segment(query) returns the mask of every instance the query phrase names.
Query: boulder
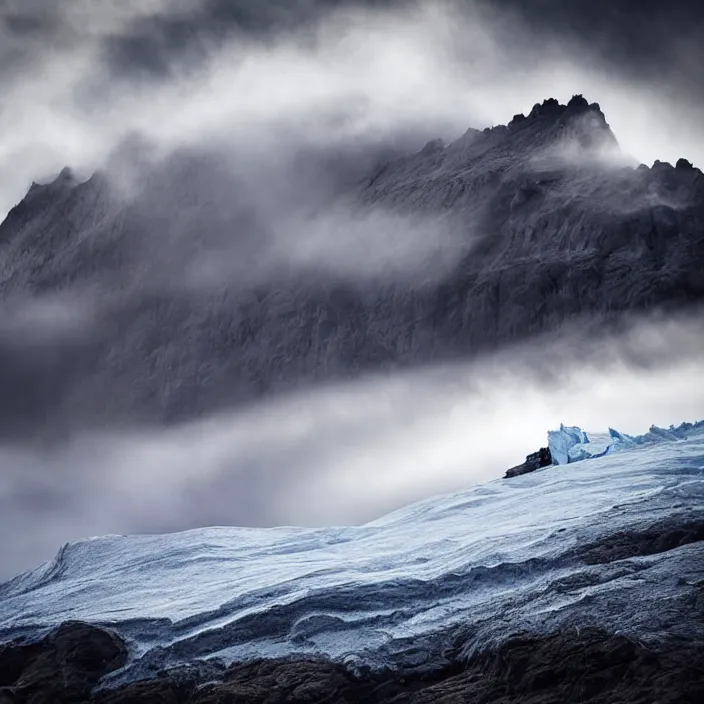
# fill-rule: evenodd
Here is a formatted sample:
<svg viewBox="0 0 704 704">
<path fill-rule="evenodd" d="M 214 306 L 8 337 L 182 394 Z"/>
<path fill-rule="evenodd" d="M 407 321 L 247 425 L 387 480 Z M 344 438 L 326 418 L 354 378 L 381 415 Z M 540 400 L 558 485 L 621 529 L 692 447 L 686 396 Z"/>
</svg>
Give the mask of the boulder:
<svg viewBox="0 0 704 704">
<path fill-rule="evenodd" d="M 89 698 L 94 687 L 104 675 L 123 666 L 127 659 L 127 649 L 122 640 L 112 632 L 80 622 L 65 622 L 39 642 L 31 643 L 14 642 L 0 646 L 0 702 L 9 701 L 15 704 L 74 704 Z"/>
<path fill-rule="evenodd" d="M 506 471 L 505 478 L 509 478 L 522 475 L 552 464 L 552 456 L 549 447 L 545 447 L 527 456 L 525 462 Z"/>
</svg>

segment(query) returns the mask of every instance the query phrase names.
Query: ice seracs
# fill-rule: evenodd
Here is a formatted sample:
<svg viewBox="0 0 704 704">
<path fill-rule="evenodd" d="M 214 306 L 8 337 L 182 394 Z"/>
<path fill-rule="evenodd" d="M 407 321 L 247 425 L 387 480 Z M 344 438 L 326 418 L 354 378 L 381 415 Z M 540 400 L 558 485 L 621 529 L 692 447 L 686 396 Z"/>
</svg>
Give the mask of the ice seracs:
<svg viewBox="0 0 704 704">
<path fill-rule="evenodd" d="M 525 462 L 506 471 L 505 479 L 526 474 L 551 465 L 566 465 L 584 460 L 600 457 L 612 452 L 650 443 L 665 441 L 675 441 L 685 439 L 689 433 L 701 429 L 704 425 L 704 421 L 694 423 L 685 423 L 665 429 L 653 425 L 646 434 L 634 437 L 610 428 L 605 432 L 588 433 L 577 426 L 566 426 L 562 423 L 558 430 L 550 430 L 547 434 L 548 442 L 547 446 L 527 456 Z"/>
<path fill-rule="evenodd" d="M 562 423 L 558 430 L 548 432 L 548 445 L 552 460 L 552 464 L 561 465 L 602 456 L 611 452 L 630 448 L 634 446 L 663 441 L 675 441 L 685 439 L 689 433 L 696 431 L 704 427 L 704 420 L 696 423 L 682 423 L 679 427 L 671 426 L 667 429 L 660 428 L 654 425 L 649 429 L 648 433 L 633 437 L 610 428 L 607 433 L 587 433 L 577 426 L 566 426 Z"/>
</svg>

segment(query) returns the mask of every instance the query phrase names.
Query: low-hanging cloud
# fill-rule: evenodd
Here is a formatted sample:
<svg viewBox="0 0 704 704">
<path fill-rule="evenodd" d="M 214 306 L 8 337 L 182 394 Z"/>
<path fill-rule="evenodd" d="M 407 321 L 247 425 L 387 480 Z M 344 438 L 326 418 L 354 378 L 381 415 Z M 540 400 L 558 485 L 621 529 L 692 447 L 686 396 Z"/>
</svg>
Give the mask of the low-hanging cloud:
<svg viewBox="0 0 704 704">
<path fill-rule="evenodd" d="M 608 340 L 595 340 L 577 356 L 575 337 L 552 340 L 551 347 L 522 346 L 478 361 L 368 377 L 354 383 L 338 384 L 273 399 L 171 428 L 76 434 L 70 441 L 44 445 L 5 444 L 0 450 L 3 473 L 0 483 L 0 562 L 4 577 L 50 557 L 63 541 L 99 534 L 173 531 L 209 525 L 340 525 L 365 522 L 412 501 L 495 478 L 545 442 L 545 431 L 563 422 L 579 424 L 590 430 L 605 430 L 607 424 L 629 433 L 645 432 L 652 423 L 668 426 L 671 422 L 704 417 L 704 361 L 701 330 L 696 319 L 669 319 L 665 325 L 653 320 L 636 322 L 629 330 Z"/>
</svg>

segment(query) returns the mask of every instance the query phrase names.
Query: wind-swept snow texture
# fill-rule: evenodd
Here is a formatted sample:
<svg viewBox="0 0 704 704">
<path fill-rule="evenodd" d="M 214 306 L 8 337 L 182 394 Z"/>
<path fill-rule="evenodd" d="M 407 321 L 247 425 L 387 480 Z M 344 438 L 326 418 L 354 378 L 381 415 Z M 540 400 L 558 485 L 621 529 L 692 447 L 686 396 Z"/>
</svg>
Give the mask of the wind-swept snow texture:
<svg viewBox="0 0 704 704">
<path fill-rule="evenodd" d="M 403 671 L 429 670 L 494 646 L 518 630 L 536 635 L 594 626 L 649 642 L 675 637 L 704 638 L 704 622 L 695 614 L 704 574 L 704 430 L 694 427 L 685 438 L 643 445 L 568 466 L 553 466 L 508 481 L 498 480 L 457 494 L 426 500 L 360 527 L 316 529 L 288 528 L 271 529 L 213 528 L 172 535 L 131 537 L 111 536 L 67 544 L 50 563 L 0 586 L 0 639 L 39 635 L 68 619 L 112 626 L 131 645 L 130 660 L 111 683 L 152 676 L 161 668 L 208 659 L 215 670 L 220 662 L 295 654 L 328 656 L 357 671 L 387 667 Z"/>
</svg>

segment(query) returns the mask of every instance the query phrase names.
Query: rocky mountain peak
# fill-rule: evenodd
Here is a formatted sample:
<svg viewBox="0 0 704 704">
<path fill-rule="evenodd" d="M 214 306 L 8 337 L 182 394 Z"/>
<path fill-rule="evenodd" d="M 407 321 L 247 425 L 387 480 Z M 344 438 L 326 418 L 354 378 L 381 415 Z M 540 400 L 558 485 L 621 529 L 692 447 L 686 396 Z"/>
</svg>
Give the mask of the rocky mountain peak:
<svg viewBox="0 0 704 704">
<path fill-rule="evenodd" d="M 527 122 L 548 121 L 565 123 L 573 119 L 586 114 L 593 115 L 604 126 L 608 127 L 605 117 L 598 103 L 590 103 L 580 94 L 576 94 L 564 105 L 554 98 L 549 98 L 540 103 L 536 103 L 527 116 L 520 113 L 514 116 L 507 127 L 515 127 Z"/>
<path fill-rule="evenodd" d="M 554 98 L 549 98 L 540 103 L 536 103 L 528 115 L 516 114 L 507 126 L 509 133 L 529 131 L 535 135 L 541 134 L 544 139 L 535 141 L 535 145 L 548 140 L 570 137 L 577 140 L 582 148 L 590 150 L 606 147 L 618 147 L 617 142 L 598 103 L 590 103 L 580 94 L 576 94 L 564 105 Z"/>
</svg>

